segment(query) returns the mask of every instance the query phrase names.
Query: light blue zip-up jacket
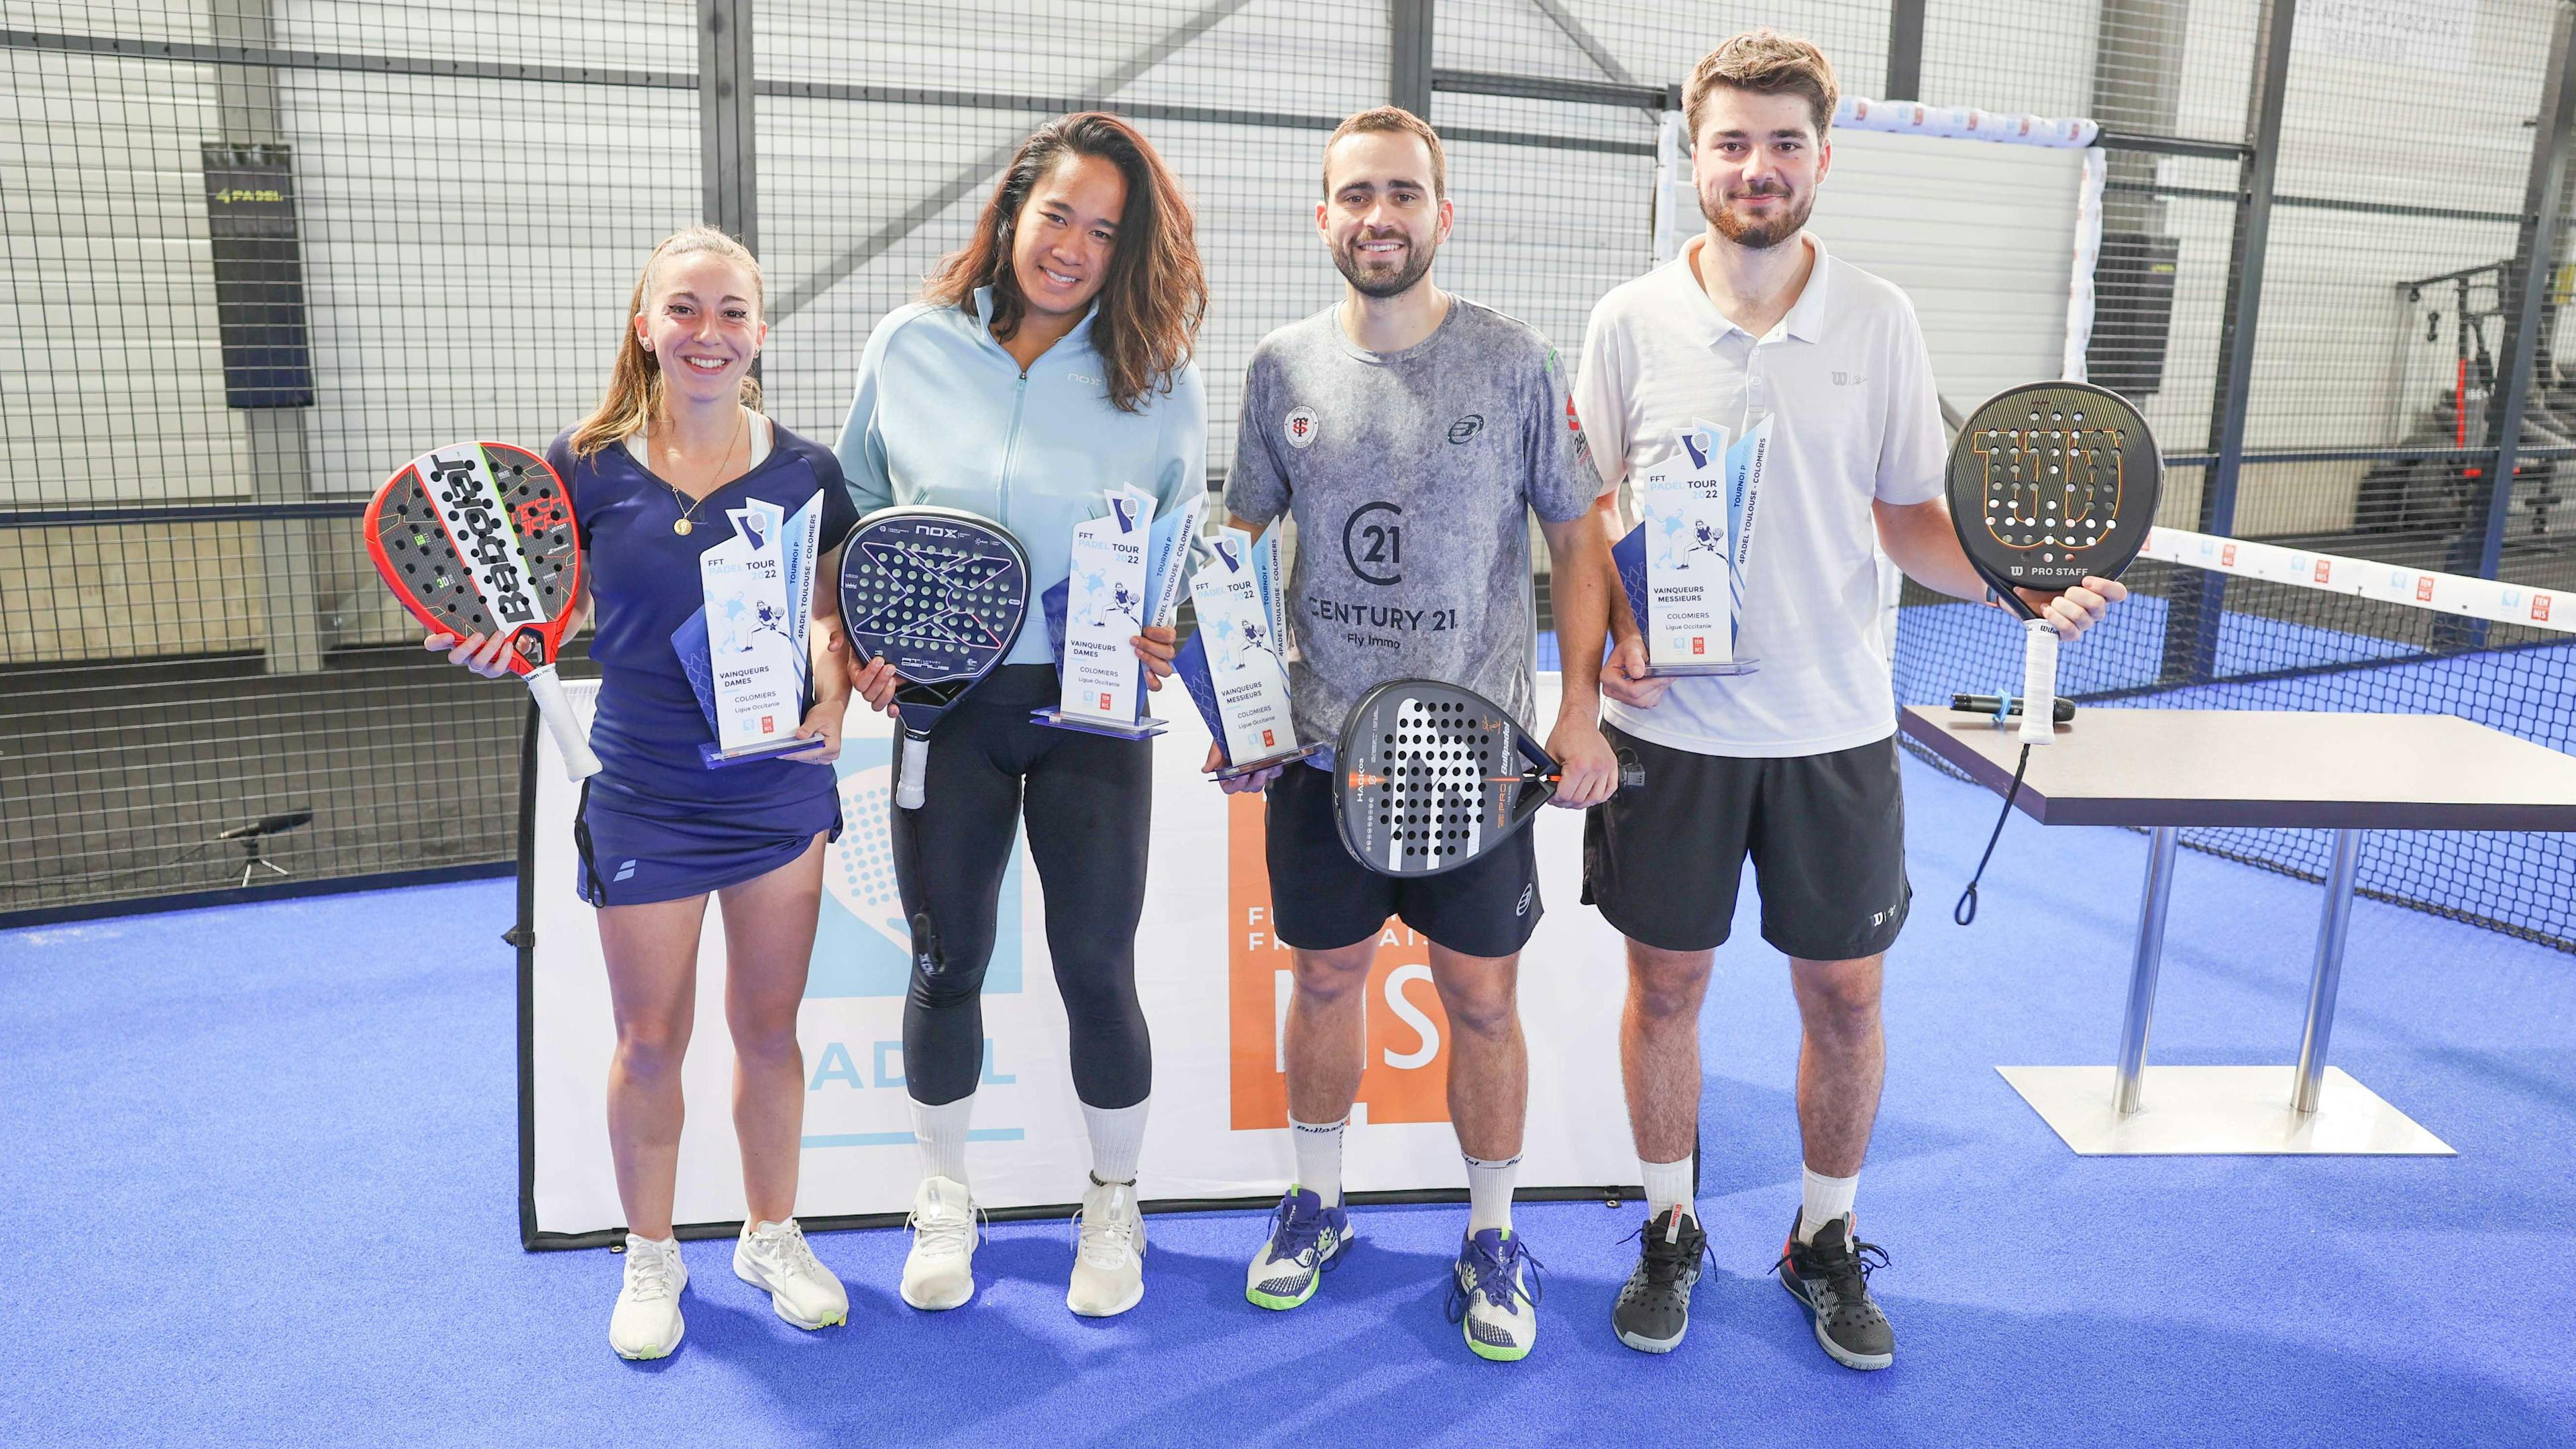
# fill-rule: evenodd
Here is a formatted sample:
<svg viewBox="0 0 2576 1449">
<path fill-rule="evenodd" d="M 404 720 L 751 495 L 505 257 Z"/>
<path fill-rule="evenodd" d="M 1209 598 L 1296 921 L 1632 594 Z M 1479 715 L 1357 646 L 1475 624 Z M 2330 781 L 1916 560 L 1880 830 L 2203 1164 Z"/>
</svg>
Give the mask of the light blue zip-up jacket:
<svg viewBox="0 0 2576 1449">
<path fill-rule="evenodd" d="M 1031 616 L 1005 663 L 1055 663 L 1036 597 L 1067 577 L 1070 534 L 1075 525 L 1106 513 L 1104 492 L 1127 483 L 1156 496 L 1158 519 L 1205 489 L 1207 421 L 1204 393 L 1194 363 L 1179 370 L 1168 393 L 1149 393 L 1139 413 L 1121 413 L 1107 398 L 1105 365 L 1090 336 L 1095 310 L 1024 372 L 990 333 L 991 288 L 975 291 L 975 313 L 944 304 L 916 303 L 891 312 L 875 327 L 864 349 L 856 394 L 836 451 L 860 514 L 896 504 L 961 508 L 998 521 L 1020 541 L 1032 568 Z"/>
</svg>

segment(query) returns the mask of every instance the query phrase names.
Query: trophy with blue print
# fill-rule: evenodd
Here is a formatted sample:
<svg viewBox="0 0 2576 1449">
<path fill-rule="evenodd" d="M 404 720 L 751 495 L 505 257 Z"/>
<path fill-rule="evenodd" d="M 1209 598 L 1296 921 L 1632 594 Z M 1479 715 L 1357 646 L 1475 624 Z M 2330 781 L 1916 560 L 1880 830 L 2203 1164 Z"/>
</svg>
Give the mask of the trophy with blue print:
<svg viewBox="0 0 2576 1449">
<path fill-rule="evenodd" d="M 1051 726 L 1132 739 L 1149 738 L 1166 730 L 1166 722 L 1143 713 L 1144 669 L 1130 641 L 1147 627 L 1169 627 L 1177 611 L 1181 576 L 1205 506 L 1204 494 L 1158 520 L 1153 496 L 1129 485 L 1106 492 L 1107 513 L 1074 527 L 1067 580 L 1048 592 L 1043 602 L 1059 661 L 1061 691 L 1058 706 L 1032 711 L 1032 719 Z"/>
<path fill-rule="evenodd" d="M 1743 675 L 1755 671 L 1758 661 L 1742 653 L 1741 625 L 1745 582 L 1771 432 L 1769 415 L 1759 416 L 1739 439 L 1718 425 L 1697 421 L 1681 432 L 1675 453 L 1639 474 L 1635 487 L 1642 521 L 1613 548 L 1614 562 L 1648 650 L 1647 677 Z"/>
<path fill-rule="evenodd" d="M 1191 587 L 1197 628 L 1175 661 L 1177 671 L 1229 762 L 1213 774 L 1222 781 L 1303 759 L 1324 750 L 1325 742 L 1301 744 L 1294 729 L 1283 632 L 1284 606 L 1269 584 L 1276 576 L 1276 526 L 1263 539 L 1272 548 L 1271 569 L 1261 568 L 1262 546 L 1240 529 L 1221 529 Z"/>
<path fill-rule="evenodd" d="M 781 506 L 755 499 L 725 512 L 734 535 L 705 549 L 698 557 L 705 605 L 673 635 L 673 645 L 716 737 L 699 748 L 708 769 L 813 748 L 817 742 L 795 735 L 812 698 L 808 642 L 821 522 L 819 494 L 790 517 Z"/>
</svg>

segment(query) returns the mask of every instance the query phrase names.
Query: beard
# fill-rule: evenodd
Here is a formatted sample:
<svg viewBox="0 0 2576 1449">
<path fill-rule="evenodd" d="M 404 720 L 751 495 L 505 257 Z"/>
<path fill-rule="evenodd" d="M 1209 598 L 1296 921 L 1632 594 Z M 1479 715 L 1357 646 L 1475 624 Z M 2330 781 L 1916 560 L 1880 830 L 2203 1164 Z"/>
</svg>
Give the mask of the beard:
<svg viewBox="0 0 2576 1449">
<path fill-rule="evenodd" d="M 1363 238 L 1355 236 L 1347 243 L 1334 249 L 1332 254 L 1337 268 L 1352 288 L 1368 298 L 1381 299 L 1397 296 L 1411 289 L 1425 277 L 1433 264 L 1438 244 L 1426 244 L 1408 237 L 1404 263 L 1398 268 L 1370 267 L 1363 263 L 1357 249 Z"/>
<path fill-rule="evenodd" d="M 1705 219 L 1728 241 L 1751 250 L 1767 250 L 1795 236 L 1809 219 L 1814 202 L 1813 190 L 1802 197 L 1787 191 L 1756 194 L 1782 196 L 1788 203 L 1778 214 L 1766 220 L 1750 220 L 1736 213 L 1722 193 L 1714 197 L 1704 188 L 1699 193 L 1699 203 Z"/>
</svg>

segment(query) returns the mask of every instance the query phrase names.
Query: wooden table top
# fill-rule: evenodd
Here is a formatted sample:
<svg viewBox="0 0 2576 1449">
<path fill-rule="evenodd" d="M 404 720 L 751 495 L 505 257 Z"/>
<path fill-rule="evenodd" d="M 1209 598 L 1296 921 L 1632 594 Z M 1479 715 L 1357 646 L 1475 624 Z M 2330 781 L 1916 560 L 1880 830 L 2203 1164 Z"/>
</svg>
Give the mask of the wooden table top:
<svg viewBox="0 0 2576 1449">
<path fill-rule="evenodd" d="M 2082 825 L 2576 831 L 2576 758 L 2455 716 L 2281 711 L 2158 710 L 2087 706 L 2033 754 L 2015 806 L 2043 824 Z M 1903 733 L 1999 794 L 2008 787 L 2021 748 L 2015 727 L 1997 730 L 1990 717 L 1908 705 L 1900 718 Z"/>
</svg>

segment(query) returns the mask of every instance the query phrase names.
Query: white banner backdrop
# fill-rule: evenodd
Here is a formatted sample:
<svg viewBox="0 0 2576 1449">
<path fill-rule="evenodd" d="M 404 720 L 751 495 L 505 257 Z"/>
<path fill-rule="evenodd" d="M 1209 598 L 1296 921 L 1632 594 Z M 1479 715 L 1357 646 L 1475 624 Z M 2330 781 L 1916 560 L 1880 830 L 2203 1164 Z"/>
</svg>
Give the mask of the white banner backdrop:
<svg viewBox="0 0 2576 1449">
<path fill-rule="evenodd" d="M 1137 974 L 1154 1045 L 1156 1085 L 1138 1192 L 1143 1199 L 1270 1201 L 1292 1171 L 1278 1040 L 1290 989 L 1288 952 L 1270 935 L 1260 796 L 1226 797 L 1199 774 L 1209 735 L 1177 691 L 1153 696 L 1173 726 L 1154 746 L 1157 796 Z M 808 1083 L 799 1216 L 810 1221 L 908 1212 L 918 1170 L 904 1095 L 901 1026 L 909 942 L 895 897 L 887 833 L 892 733 L 884 717 L 854 709 L 840 767 L 845 831 L 829 854 L 818 938 L 799 1026 Z M 538 730 L 523 877 L 532 872 L 534 940 L 522 1010 L 523 1215 L 530 1245 L 622 1225 L 606 1137 L 604 1089 L 615 1038 L 593 911 L 576 896 L 572 824 L 578 796 L 550 739 Z M 1535 824 L 1546 914 L 1522 959 L 1521 1014 L 1529 1045 L 1531 1100 L 1521 1186 L 1596 1190 L 1632 1181 L 1636 1169 L 1619 1087 L 1616 1028 L 1625 982 L 1620 938 L 1579 901 L 1581 814 L 1549 808 Z M 1023 846 L 1004 885 L 996 951 L 984 986 L 985 1060 L 969 1154 L 977 1200 L 990 1209 L 1072 1203 L 1083 1184 L 1089 1156 L 1069 1076 L 1065 1017 L 1050 974 L 1039 882 Z M 1447 1026 L 1428 972 L 1426 943 L 1391 921 L 1370 987 L 1367 1068 L 1346 1149 L 1350 1192 L 1464 1190 L 1464 1171 L 1445 1112 Z M 683 1078 L 690 1113 L 681 1141 L 675 1222 L 736 1223 L 745 1211 L 729 1111 L 731 1054 L 722 1011 L 724 952 L 717 903 L 701 940 L 696 1022 Z M 1557 680 L 1541 675 L 1541 718 L 1553 717 Z M 567 686 L 586 723 L 596 684 Z"/>
</svg>

